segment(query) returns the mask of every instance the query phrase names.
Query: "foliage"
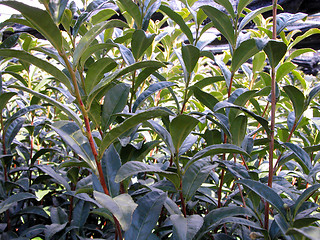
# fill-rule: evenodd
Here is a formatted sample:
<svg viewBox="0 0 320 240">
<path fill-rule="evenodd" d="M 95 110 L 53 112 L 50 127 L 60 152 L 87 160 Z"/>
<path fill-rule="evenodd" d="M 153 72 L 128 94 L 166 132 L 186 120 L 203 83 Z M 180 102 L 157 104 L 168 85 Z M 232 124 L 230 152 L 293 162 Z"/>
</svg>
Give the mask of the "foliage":
<svg viewBox="0 0 320 240">
<path fill-rule="evenodd" d="M 320 86 L 298 70 L 292 59 L 313 49 L 292 50 L 298 42 L 320 30 L 314 28 L 302 35 L 287 30 L 288 25 L 305 18 L 304 14 L 292 14 L 282 13 L 266 19 L 261 13 L 282 7 L 274 5 L 252 11 L 245 7 L 252 1 L 240 0 L 235 9 L 228 0 L 216 0 L 225 10 L 221 11 L 211 6 L 192 8 L 194 1 L 181 1 L 182 8 L 174 9 L 164 0 L 115 0 L 125 21 L 109 19 L 117 12 L 104 8 L 105 0 L 84 1 L 85 8 L 81 10 L 71 0 L 42 0 L 43 10 L 14 1 L 1 1 L 0 3 L 18 10 L 22 15 L 15 15 L 1 24 L 2 31 L 9 31 L 14 22 L 35 28 L 47 41 L 39 39 L 27 33 L 14 33 L 0 44 L 1 68 L 0 103 L 1 113 L 0 232 L 3 239 L 211 239 L 319 239 L 319 214 L 318 209 L 320 130 L 318 119 L 320 115 L 318 94 Z M 212 31 L 213 27 L 227 40 L 229 49 L 220 53 L 209 51 L 208 44 L 218 37 Z M 163 13 L 163 19 L 155 21 L 150 17 L 156 12 Z M 255 27 L 247 28 L 248 22 L 253 22 Z M 203 22 L 208 16 L 211 20 L 207 25 Z"/>
</svg>

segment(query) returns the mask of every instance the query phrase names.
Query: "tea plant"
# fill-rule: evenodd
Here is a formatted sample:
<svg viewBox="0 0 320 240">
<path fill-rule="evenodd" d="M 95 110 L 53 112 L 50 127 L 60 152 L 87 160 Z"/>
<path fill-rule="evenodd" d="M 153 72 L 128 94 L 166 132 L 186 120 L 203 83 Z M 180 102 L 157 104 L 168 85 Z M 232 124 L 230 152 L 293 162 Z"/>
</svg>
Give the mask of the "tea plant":
<svg viewBox="0 0 320 240">
<path fill-rule="evenodd" d="M 166 1 L 152 0 L 141 1 L 121 0 L 115 1 L 125 21 L 112 18 L 119 13 L 104 6 L 109 2 L 101 0 L 84 1 L 85 9 L 80 11 L 75 4 L 66 0 L 42 0 L 43 10 L 15 1 L 1 1 L 0 3 L 19 11 L 22 16 L 13 16 L 1 24 L 2 29 L 8 31 L 15 22 L 35 29 L 48 41 L 43 41 L 27 33 L 13 34 L 0 45 L 1 67 L 1 123 L 2 163 L 0 197 L 1 230 L 2 239 L 223 239 L 318 239 L 320 234 L 318 226 L 319 153 L 319 110 L 318 95 L 320 88 L 315 81 L 306 82 L 304 74 L 290 60 L 313 49 L 294 49 L 295 45 L 312 34 L 320 34 L 320 29 L 312 29 L 299 36 L 297 31 L 289 32 L 285 29 L 291 24 L 306 19 L 306 14 L 277 13 L 277 0 L 270 6 L 251 11 L 246 8 L 251 0 L 240 0 L 235 8 L 226 0 L 214 1 L 224 7 L 224 12 L 206 4 L 198 9 L 191 8 L 195 1 L 181 1 L 182 9 L 173 9 Z M 228 43 L 229 49 L 220 54 L 215 54 L 206 47 L 215 39 L 223 37 Z M 163 13 L 163 19 L 154 21 L 151 17 L 157 12 Z M 271 18 L 264 18 L 262 13 L 273 10 Z M 220 32 L 220 37 L 211 32 L 213 28 Z M 207 17 L 212 21 L 204 25 Z M 247 28 L 251 21 L 255 27 Z"/>
</svg>

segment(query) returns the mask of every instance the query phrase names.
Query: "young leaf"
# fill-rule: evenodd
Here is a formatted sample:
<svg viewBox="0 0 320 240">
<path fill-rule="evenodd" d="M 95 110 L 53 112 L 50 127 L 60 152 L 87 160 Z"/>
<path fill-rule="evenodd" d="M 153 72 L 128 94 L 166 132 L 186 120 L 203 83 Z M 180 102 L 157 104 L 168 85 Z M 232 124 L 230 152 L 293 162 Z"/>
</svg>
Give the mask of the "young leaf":
<svg viewBox="0 0 320 240">
<path fill-rule="evenodd" d="M 118 0 L 118 1 L 121 5 L 123 9 L 129 13 L 134 20 L 136 25 L 137 25 L 138 29 L 141 29 L 142 27 L 142 13 L 140 11 L 139 7 L 134 1 L 130 0 Z"/>
<path fill-rule="evenodd" d="M 138 206 L 134 212 L 132 218 L 132 223 L 129 229 L 125 233 L 125 239 L 140 240 L 144 240 L 148 238 L 156 224 L 159 218 L 159 216 L 165 200 L 167 199 L 166 193 L 158 190 L 153 191 L 148 193 L 137 201 Z"/>
<path fill-rule="evenodd" d="M 235 16 L 236 18 L 233 7 L 229 0 L 215 0 L 215 2 L 223 6 L 231 16 L 234 20 Z"/>
<path fill-rule="evenodd" d="M 239 0 L 238 3 L 237 10 L 237 14 L 239 18 L 240 16 L 240 15 L 243 11 L 245 7 L 248 7 L 246 6 L 254 0 Z"/>
<path fill-rule="evenodd" d="M 297 13 L 293 14 L 289 13 L 281 13 L 277 15 L 277 24 L 276 28 L 277 30 L 277 34 L 281 34 L 279 33 L 284 30 L 286 27 L 291 25 L 295 22 L 299 20 L 306 19 L 306 18 L 308 15 L 304 13 Z"/>
<path fill-rule="evenodd" d="M 180 26 L 182 32 L 186 35 L 188 39 L 190 44 L 193 44 L 193 35 L 190 29 L 187 25 L 184 20 L 179 14 L 174 11 L 169 7 L 164 5 L 161 5 L 159 9 L 162 11 L 167 15 L 175 22 Z"/>
<path fill-rule="evenodd" d="M 108 132 L 102 140 L 101 142 L 100 149 L 100 157 L 101 157 L 105 150 L 119 137 L 124 133 L 126 132 L 140 123 L 156 117 L 167 116 L 171 114 L 167 109 L 158 107 L 160 108 L 155 108 L 139 113 L 136 114 L 130 117 L 120 124 Z"/>
<path fill-rule="evenodd" d="M 286 62 L 282 64 L 281 64 L 277 70 L 276 75 L 276 81 L 279 82 L 288 74 L 292 71 L 297 68 L 297 66 L 291 62 Z"/>
<path fill-rule="evenodd" d="M 283 87 L 284 90 L 289 97 L 293 105 L 294 110 L 296 119 L 294 120 L 297 121 L 298 121 L 302 115 L 305 109 L 304 102 L 305 102 L 305 98 L 303 93 L 298 89 L 292 85 L 288 85 Z"/>
<path fill-rule="evenodd" d="M 82 55 L 90 45 L 97 36 L 99 34 L 104 30 L 110 28 L 116 28 L 116 27 L 120 28 L 124 28 L 128 27 L 127 24 L 119 20 L 111 20 L 109 21 L 100 23 L 94 26 L 82 37 L 74 51 L 73 58 L 73 66 L 77 66 L 79 61 L 82 56 Z"/>
<path fill-rule="evenodd" d="M 165 177 L 173 183 L 178 190 L 179 184 L 179 178 L 177 174 L 172 172 L 162 170 L 160 167 L 153 165 L 149 165 L 145 163 L 141 162 L 134 161 L 130 161 L 121 166 L 115 178 L 115 182 L 120 182 L 133 175 L 143 172 L 154 172 L 159 174 Z"/>
<path fill-rule="evenodd" d="M 227 40 L 231 46 L 235 47 L 236 41 L 234 30 L 234 28 L 229 18 L 226 14 L 215 8 L 211 6 L 207 5 L 203 6 L 201 6 L 202 11 L 203 10 L 213 23 L 214 27 L 220 31 L 221 33 Z"/>
<path fill-rule="evenodd" d="M 318 240 L 320 235 L 320 230 L 318 226 L 317 227 L 313 226 L 307 226 L 309 227 L 295 228 L 289 228 L 287 232 L 286 233 L 287 235 L 291 235 L 292 234 L 297 235 L 297 234 L 301 235 L 302 239 L 306 238 L 312 240 Z"/>
<path fill-rule="evenodd" d="M 179 115 L 172 120 L 170 124 L 170 133 L 172 138 L 173 144 L 176 150 L 177 152 L 185 139 L 195 127 L 199 122 L 197 119 L 188 115 Z"/>
<path fill-rule="evenodd" d="M 297 44 L 306 38 L 314 34 L 320 34 L 320 29 L 316 28 L 312 28 L 314 29 L 310 29 L 306 32 L 300 36 L 297 37 L 293 42 L 289 44 L 288 49 L 291 49 Z"/>
<path fill-rule="evenodd" d="M 119 222 L 123 230 L 126 231 L 130 228 L 132 217 L 134 211 L 137 207 L 138 206 L 133 200 L 129 194 L 122 194 L 114 198 L 112 198 L 109 196 L 105 194 L 100 192 L 94 191 L 94 197 L 97 201 L 99 203 L 105 208 L 109 210 Z"/>
<path fill-rule="evenodd" d="M 200 56 L 200 50 L 196 47 L 192 45 L 188 44 L 189 45 L 182 45 L 182 56 L 186 69 L 189 74 L 193 71 L 197 63 Z"/>
<path fill-rule="evenodd" d="M 2 111 L 5 107 L 8 102 L 9 102 L 11 98 L 17 94 L 18 93 L 12 92 L 4 92 L 6 93 L 1 93 L 0 96 L 0 112 L 2 112 Z"/>
<path fill-rule="evenodd" d="M 143 30 L 139 29 L 134 32 L 132 36 L 131 47 L 132 52 L 135 59 L 137 61 L 143 54 L 152 43 L 155 37 L 155 34 L 149 35 L 146 34 Z"/>
<path fill-rule="evenodd" d="M 15 1 L 1 1 L 0 4 L 3 4 L 12 8 L 13 8 L 18 11 L 32 24 L 34 28 L 40 32 L 57 50 L 62 51 L 62 36 L 60 31 L 57 26 L 53 21 L 48 12 L 22 3 L 23 2 Z"/>
<path fill-rule="evenodd" d="M 132 112 L 135 112 L 140 105 L 151 95 L 155 93 L 155 92 L 160 90 L 164 88 L 170 87 L 176 85 L 174 82 L 157 82 L 159 83 L 155 83 L 149 86 L 149 88 L 140 94 L 136 100 L 132 108 Z"/>
<path fill-rule="evenodd" d="M 220 101 L 217 99 L 212 95 L 199 89 L 198 87 L 194 86 L 190 87 L 194 95 L 200 102 L 206 106 L 211 110 L 213 111 L 214 106 Z"/>
</svg>

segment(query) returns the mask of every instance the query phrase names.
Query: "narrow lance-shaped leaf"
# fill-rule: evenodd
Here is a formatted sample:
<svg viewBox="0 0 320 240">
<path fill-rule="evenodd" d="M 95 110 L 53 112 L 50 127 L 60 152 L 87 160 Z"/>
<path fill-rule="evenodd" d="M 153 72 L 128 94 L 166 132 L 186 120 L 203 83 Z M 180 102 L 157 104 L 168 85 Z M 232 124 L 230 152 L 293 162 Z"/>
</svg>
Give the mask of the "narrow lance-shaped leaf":
<svg viewBox="0 0 320 240">
<path fill-rule="evenodd" d="M 22 192 L 19 192 L 7 198 L 3 201 L 0 204 L 0 214 L 4 212 L 9 209 L 12 205 L 16 204 L 17 202 L 29 199 L 36 198 L 36 196 L 34 194 Z"/>
<path fill-rule="evenodd" d="M 132 112 L 135 112 L 140 105 L 151 95 L 157 91 L 158 91 L 164 88 L 170 87 L 176 85 L 174 82 L 157 82 L 159 83 L 155 83 L 149 86 L 149 88 L 139 95 L 134 104 L 132 108 Z"/>
<path fill-rule="evenodd" d="M 254 0 L 239 0 L 238 2 L 237 9 L 237 14 L 239 18 L 240 15 L 243 11 L 246 6 Z"/>
<path fill-rule="evenodd" d="M 200 8 L 203 10 L 213 23 L 214 27 L 219 30 L 224 37 L 225 37 L 232 47 L 235 47 L 236 40 L 234 30 L 234 28 L 228 15 L 213 7 L 208 5 L 204 6 Z"/>
<path fill-rule="evenodd" d="M 238 46 L 234 52 L 232 59 L 231 68 L 233 72 L 236 72 L 241 66 L 244 63 L 250 58 L 260 51 L 258 50 L 256 45 L 256 41 L 254 39 L 250 39 L 241 43 L 239 47 Z"/>
<path fill-rule="evenodd" d="M 186 35 L 188 39 L 190 44 L 194 43 L 193 42 L 193 35 L 190 29 L 186 24 L 183 18 L 169 7 L 164 5 L 161 5 L 159 9 L 165 13 L 167 15 L 180 26 L 182 32 Z"/>
<path fill-rule="evenodd" d="M 111 20 L 109 21 L 100 23 L 91 28 L 81 39 L 78 44 L 74 51 L 73 58 L 73 66 L 77 66 L 80 59 L 82 55 L 96 37 L 99 34 L 104 30 L 109 28 L 113 28 L 117 27 L 122 28 L 126 28 L 127 24 L 122 21 L 118 20 Z"/>
<path fill-rule="evenodd" d="M 7 57 L 17 58 L 18 59 L 34 65 L 50 74 L 55 77 L 55 78 L 58 82 L 62 83 L 67 87 L 68 87 L 69 91 L 72 91 L 72 86 L 70 81 L 68 77 L 61 71 L 58 68 L 46 61 L 36 57 L 32 55 L 27 52 L 21 50 L 7 49 L 0 49 L 0 56 Z"/>
<path fill-rule="evenodd" d="M 229 0 L 215 0 L 215 2 L 223 6 L 231 16 L 233 18 L 235 18 L 236 17 L 234 11 L 233 7 Z"/>
<path fill-rule="evenodd" d="M 211 110 L 213 111 L 214 106 L 220 101 L 217 99 L 212 95 L 199 89 L 198 87 L 194 86 L 190 87 L 195 97 L 203 104 Z"/>
<path fill-rule="evenodd" d="M 71 190 L 70 186 L 67 181 L 50 166 L 48 165 L 37 165 L 37 166 L 40 170 L 44 172 L 50 176 L 56 181 L 61 184 L 65 187 L 67 191 L 71 192 Z"/>
<path fill-rule="evenodd" d="M 63 111 L 65 113 L 79 125 L 77 126 L 82 126 L 82 121 L 76 113 L 65 105 L 51 98 L 46 95 L 36 92 L 26 87 L 22 86 L 11 86 L 12 88 L 16 88 L 22 90 L 42 99 L 47 102 L 52 104 L 56 107 Z"/>
<path fill-rule="evenodd" d="M 182 48 L 181 53 L 182 51 L 182 56 L 186 69 L 187 70 L 189 74 L 193 71 L 197 63 L 200 56 L 200 50 L 196 47 L 192 45 L 188 44 L 189 45 L 183 45 Z"/>
<path fill-rule="evenodd" d="M 240 147 L 246 134 L 247 126 L 247 117 L 244 115 L 240 115 L 236 117 L 231 124 L 230 131 L 232 135 L 232 143 Z"/>
<path fill-rule="evenodd" d="M 49 14 L 45 11 L 41 9 L 30 6 L 22 3 L 18 1 L 1 1 L 0 3 L 15 9 L 16 10 L 22 13 L 22 14 L 47 40 L 51 42 L 51 43 L 56 49 L 61 51 L 62 49 L 62 36 L 60 31 L 57 26 L 53 21 Z"/>
<path fill-rule="evenodd" d="M 133 18 L 138 29 L 141 29 L 142 25 L 142 15 L 140 11 L 139 7 L 134 1 L 130 0 L 118 0 L 119 4 L 120 3 L 124 10 L 128 12 Z"/>
<path fill-rule="evenodd" d="M 302 167 L 307 174 L 309 173 L 309 172 L 312 168 L 312 163 L 310 157 L 307 152 L 296 144 L 290 143 L 284 143 L 284 147 L 285 146 L 292 151 L 293 151 L 294 155 L 299 158 L 300 161 L 299 161 Z"/>
<path fill-rule="evenodd" d="M 166 116 L 172 114 L 172 113 L 164 108 L 154 108 L 134 115 L 130 117 L 120 124 L 108 132 L 102 140 L 100 147 L 100 156 L 103 156 L 102 155 L 107 148 L 119 137 L 128 130 L 145 121 L 156 117 Z"/>
<path fill-rule="evenodd" d="M 160 167 L 153 165 L 149 165 L 145 163 L 141 162 L 134 161 L 130 161 L 130 162 L 125 163 L 119 170 L 115 178 L 115 182 L 120 182 L 133 175 L 144 172 L 154 172 L 159 174 L 165 177 L 169 180 L 175 185 L 176 189 L 178 189 L 180 183 L 179 178 L 179 177 L 176 173 L 162 170 Z"/>
</svg>

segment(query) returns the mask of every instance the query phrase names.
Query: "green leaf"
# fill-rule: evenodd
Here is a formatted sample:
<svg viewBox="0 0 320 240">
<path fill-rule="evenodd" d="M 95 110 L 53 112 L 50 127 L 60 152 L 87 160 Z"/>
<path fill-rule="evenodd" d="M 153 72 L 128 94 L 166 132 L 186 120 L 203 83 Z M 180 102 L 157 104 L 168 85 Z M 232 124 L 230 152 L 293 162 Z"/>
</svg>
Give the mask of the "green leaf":
<svg viewBox="0 0 320 240">
<path fill-rule="evenodd" d="M 225 37 L 231 46 L 235 47 L 236 41 L 235 33 L 234 32 L 234 28 L 228 15 L 213 7 L 208 5 L 204 5 L 206 6 L 201 6 L 202 11 L 203 10 L 213 23 L 214 27 Z"/>
<path fill-rule="evenodd" d="M 247 208 L 236 206 L 227 206 L 229 207 L 218 208 L 211 211 L 204 217 L 204 221 L 203 225 L 199 231 L 194 239 L 201 240 L 206 233 L 214 229 L 220 221 L 228 217 L 243 215 L 247 216 L 251 216 L 253 214 Z"/>
<path fill-rule="evenodd" d="M 53 130 L 57 132 L 62 139 L 71 147 L 73 151 L 77 153 L 91 168 L 94 172 L 96 169 L 96 165 L 95 163 L 93 154 L 88 140 L 83 134 L 81 130 L 78 125 L 73 122 L 69 121 L 57 121 L 59 122 L 54 122 L 51 126 Z"/>
<path fill-rule="evenodd" d="M 54 0 L 49 2 L 49 9 L 54 20 L 56 24 L 59 24 L 61 21 L 62 17 L 67 5 L 68 1 L 69 0 Z"/>
<path fill-rule="evenodd" d="M 198 87 L 194 86 L 190 87 L 194 95 L 200 102 L 206 106 L 211 110 L 213 111 L 214 106 L 220 101 L 217 99 L 212 95 L 199 89 Z"/>
<path fill-rule="evenodd" d="M 94 13 L 96 14 L 92 16 L 90 20 L 93 25 L 95 25 L 101 22 L 109 20 L 113 15 L 117 15 L 118 13 L 113 9 L 108 9 L 102 8 L 104 9 L 99 9 L 98 13 Z"/>
<path fill-rule="evenodd" d="M 303 113 L 305 109 L 304 102 L 305 104 L 305 98 L 303 93 L 298 89 L 292 85 L 282 87 L 290 99 L 293 105 L 295 116 L 295 122 L 297 122 L 299 120 Z"/>
<path fill-rule="evenodd" d="M 108 132 L 102 140 L 100 147 L 100 157 L 101 157 L 105 150 L 119 137 L 126 132 L 140 123 L 153 118 L 158 117 L 172 115 L 169 111 L 164 108 L 152 108 L 146 111 L 139 113 L 136 114 L 128 118 L 123 122 Z"/>
<path fill-rule="evenodd" d="M 86 76 L 85 81 L 85 88 L 86 92 L 90 93 L 94 87 L 95 86 L 99 83 L 99 81 L 103 78 L 104 74 L 110 71 L 117 66 L 117 64 L 113 59 L 109 58 L 101 58 L 89 66 Z"/>
<path fill-rule="evenodd" d="M 316 86 L 311 89 L 307 97 L 306 102 L 306 106 L 304 107 L 307 107 L 315 96 L 317 96 L 320 91 L 320 84 L 317 84 Z"/>
<path fill-rule="evenodd" d="M 191 74 L 193 71 L 197 63 L 200 56 L 200 50 L 196 47 L 192 45 L 188 44 L 189 45 L 182 45 L 182 57 L 185 64 L 186 69 L 189 74 Z"/>
<path fill-rule="evenodd" d="M 132 223 L 129 229 L 125 233 L 125 239 L 136 240 L 147 240 L 153 229 L 156 225 L 158 221 L 160 213 L 162 209 L 164 203 L 167 197 L 166 193 L 158 190 L 153 191 L 148 193 L 137 201 L 138 206 L 134 212 L 132 219 Z"/>
<path fill-rule="evenodd" d="M 115 182 L 120 182 L 133 175 L 135 175 L 142 172 L 154 172 L 160 174 L 165 177 L 173 183 L 177 189 L 179 189 L 178 188 L 180 184 L 179 178 L 177 174 L 173 172 L 164 171 L 159 167 L 155 165 L 149 165 L 145 163 L 136 161 L 130 161 L 121 166 L 115 178 Z"/>
<path fill-rule="evenodd" d="M 178 240 L 192 240 L 195 235 L 199 230 L 204 222 L 203 218 L 199 215 L 195 215 L 187 216 L 187 218 L 186 219 L 183 215 L 177 214 L 175 214 L 170 216 L 170 220 L 172 221 L 173 227 L 173 239 Z"/>
<path fill-rule="evenodd" d="M 210 171 L 212 171 L 212 169 L 216 167 L 216 166 L 206 159 L 201 159 L 192 164 L 187 170 L 184 175 L 182 181 L 182 189 L 183 195 L 187 201 L 191 200 L 192 196 L 193 197 L 197 190 L 207 178 L 209 175 Z"/>
<path fill-rule="evenodd" d="M 127 102 L 127 99 L 129 94 L 130 88 L 127 84 L 123 83 L 119 83 L 113 87 L 108 90 L 104 97 L 104 103 L 102 109 L 101 127 L 103 132 L 107 130 L 110 124 L 114 121 L 115 117 L 114 114 L 120 113 L 124 108 Z"/>
<path fill-rule="evenodd" d="M 0 204 L 0 214 L 4 212 L 10 208 L 13 205 L 20 201 L 21 201 L 34 198 L 35 200 L 36 196 L 30 193 L 19 192 L 7 198 L 3 201 Z"/>
<path fill-rule="evenodd" d="M 250 40 L 243 41 L 240 45 L 234 52 L 232 59 L 231 68 L 232 72 L 236 72 L 241 66 L 244 63 L 250 58 L 260 51 L 258 50 L 256 45 L 256 41 L 253 39 L 248 39 Z"/>
<path fill-rule="evenodd" d="M 301 239 L 307 238 L 311 240 L 318 240 L 320 235 L 320 231 L 319 227 L 311 226 L 307 227 L 299 228 L 292 228 L 288 229 L 287 233 L 286 233 L 287 235 L 300 234 L 302 238 Z"/>
<path fill-rule="evenodd" d="M 0 49 L 0 56 L 5 57 L 17 58 L 18 59 L 26 62 L 30 64 L 32 64 L 41 69 L 52 75 L 58 82 L 62 83 L 71 91 L 72 87 L 71 83 L 68 77 L 61 71 L 58 68 L 46 61 L 36 57 L 32 55 L 27 52 L 21 50 L 7 49 Z"/>
<path fill-rule="evenodd" d="M 275 68 L 279 63 L 285 55 L 287 52 L 287 46 L 282 42 L 274 40 L 269 40 L 267 44 L 265 45 L 263 49 L 267 55 L 271 66 L 273 68 Z"/>
<path fill-rule="evenodd" d="M 281 64 L 277 70 L 276 75 L 276 81 L 278 82 L 282 80 L 282 78 L 283 78 L 292 71 L 297 68 L 297 66 L 291 62 L 286 62 L 282 64 Z"/>
<path fill-rule="evenodd" d="M 26 119 L 24 118 L 18 118 L 9 125 L 9 127 L 7 127 L 5 134 L 5 145 L 6 149 L 9 149 L 13 141 L 22 127 Z"/>
<path fill-rule="evenodd" d="M 314 29 L 310 29 L 306 32 L 300 36 L 297 37 L 293 42 L 289 44 L 288 49 L 291 49 L 297 44 L 306 38 L 309 37 L 314 34 L 320 34 L 320 29 L 316 28 L 312 28 Z"/>
<path fill-rule="evenodd" d="M 246 151 L 239 147 L 235 145 L 231 144 L 219 144 L 215 145 L 212 145 L 207 147 L 203 149 L 198 152 L 191 158 L 186 167 L 186 169 L 191 166 L 191 164 L 199 159 L 204 158 L 207 156 L 215 155 L 225 153 L 230 153 L 241 154 L 246 156 L 250 158 L 250 156 Z"/>
<path fill-rule="evenodd" d="M 73 58 L 73 66 L 77 66 L 79 61 L 82 56 L 82 55 L 94 40 L 97 36 L 99 34 L 104 30 L 110 28 L 124 28 L 128 27 L 127 24 L 122 21 L 118 20 L 111 20 L 106 22 L 102 22 L 98 24 L 93 26 L 80 40 L 77 46 L 74 51 Z"/>
<path fill-rule="evenodd" d="M 230 127 L 230 131 L 232 135 L 232 143 L 240 147 L 243 141 L 246 134 L 247 128 L 247 117 L 244 115 L 239 115 L 233 120 Z"/>
<path fill-rule="evenodd" d="M 217 103 L 214 109 L 215 112 L 223 108 L 233 108 L 238 109 L 248 114 L 258 121 L 266 131 L 269 135 L 270 131 L 268 124 L 268 121 L 264 118 L 254 113 L 243 107 L 235 105 L 231 103 L 227 102 L 223 101 L 225 102 L 221 102 Z"/>
<path fill-rule="evenodd" d="M 48 165 L 37 165 L 38 168 L 45 173 L 52 177 L 55 181 L 64 186 L 67 191 L 70 192 L 71 192 L 71 189 L 67 181 L 58 173 L 50 166 Z"/>
<path fill-rule="evenodd" d="M 198 120 L 191 116 L 187 115 L 179 115 L 173 119 L 170 124 L 170 132 L 172 139 L 173 144 L 178 154 L 178 151 L 182 144 L 185 139 L 195 127 L 199 122 Z"/>
<path fill-rule="evenodd" d="M 295 58 L 296 58 L 301 55 L 309 52 L 314 52 L 316 51 L 310 48 L 304 48 L 302 49 L 298 49 L 293 51 L 285 61 L 288 62 Z"/>
<path fill-rule="evenodd" d="M 277 30 L 277 34 L 281 34 L 279 33 L 284 30 L 286 27 L 291 25 L 297 21 L 307 18 L 308 14 L 302 13 L 297 13 L 293 14 L 289 13 L 279 13 L 281 14 L 277 14 L 277 16 L 276 20 L 277 24 L 276 28 Z"/>
<path fill-rule="evenodd" d="M 142 27 L 142 13 L 140 11 L 139 7 L 134 1 L 130 0 L 117 0 L 121 5 L 123 9 L 124 10 L 128 12 L 134 20 L 136 25 L 137 25 L 138 29 L 141 29 Z"/>
<path fill-rule="evenodd" d="M 284 219 L 286 219 L 286 211 L 284 207 L 284 203 L 280 196 L 271 188 L 268 186 L 260 182 L 249 179 L 242 179 L 237 181 L 239 183 L 244 185 L 249 188 L 254 192 L 267 201 L 281 214 Z"/>
<path fill-rule="evenodd" d="M 305 201 L 309 198 L 320 188 L 320 184 L 316 184 L 310 187 L 305 190 L 304 191 L 295 202 L 292 208 L 293 208 L 293 216 L 295 217 L 300 208 Z"/>
<path fill-rule="evenodd" d="M 105 152 L 101 160 L 101 165 L 104 177 L 111 197 L 116 197 L 119 193 L 120 188 L 120 184 L 115 182 L 115 177 L 118 170 L 120 169 L 121 165 L 121 160 L 119 155 L 113 145 L 111 145 Z"/>
<path fill-rule="evenodd" d="M 248 4 L 252 2 L 254 0 L 240 0 L 238 1 L 237 10 L 237 14 L 239 18 L 241 14 L 243 12 L 244 8 L 246 8 Z"/>
<path fill-rule="evenodd" d="M 132 36 L 131 47 L 132 52 L 135 59 L 137 61 L 143 54 L 152 43 L 155 37 L 155 34 L 149 35 L 146 34 L 143 30 L 139 29 L 134 32 Z"/>
<path fill-rule="evenodd" d="M 304 170 L 308 175 L 309 172 L 312 168 L 313 167 L 312 164 L 310 157 L 307 152 L 296 144 L 290 143 L 284 143 L 284 147 L 285 146 L 292 151 L 293 151 L 294 155 L 300 159 L 299 163 L 300 162 L 301 163 Z"/>
<path fill-rule="evenodd" d="M 76 113 L 65 105 L 51 98 L 46 95 L 36 92 L 28 88 L 21 86 L 10 86 L 10 87 L 22 90 L 31 94 L 39 98 L 44 100 L 49 103 L 50 103 L 64 112 L 72 119 L 79 125 L 77 126 L 82 126 L 82 121 Z"/>
<path fill-rule="evenodd" d="M 234 11 L 233 7 L 229 0 L 215 0 L 215 2 L 223 6 L 231 16 L 233 18 L 235 18 L 236 17 Z"/>
<path fill-rule="evenodd" d="M 188 39 L 190 44 L 193 44 L 193 35 L 190 29 L 187 25 L 184 20 L 179 14 L 174 11 L 169 7 L 164 5 L 161 5 L 159 9 L 162 11 L 167 15 L 175 22 L 180 26 L 182 32 L 186 35 Z"/>
<path fill-rule="evenodd" d="M 17 1 L 1 1 L 0 3 L 15 9 L 16 10 L 22 13 L 23 16 L 32 24 L 34 28 L 40 32 L 58 51 L 62 51 L 62 36 L 60 31 L 57 26 L 53 21 L 49 14 L 46 11 L 30 6 Z"/>
<path fill-rule="evenodd" d="M 18 93 L 12 92 L 4 92 L 6 93 L 1 93 L 0 96 L 0 111 L 2 114 L 2 110 L 6 107 L 7 104 L 13 96 L 14 96 Z"/>
<path fill-rule="evenodd" d="M 166 144 L 169 149 L 170 152 L 172 156 L 174 155 L 175 151 L 175 150 L 170 133 L 162 126 L 156 122 L 152 120 L 148 120 L 147 123 L 147 125 L 151 127 L 159 136 Z"/>
<path fill-rule="evenodd" d="M 253 11 L 247 14 L 241 21 L 238 27 L 238 32 L 239 32 L 252 20 L 258 15 L 268 11 L 272 10 L 273 6 L 271 5 L 269 6 L 260 8 Z M 240 12 L 239 14 L 239 9 L 238 10 L 238 15 L 242 14 Z M 243 6 L 242 4 L 241 7 Z M 246 2 L 248 2 L 247 0 Z M 239 8 L 239 4 L 238 7 Z"/>
<path fill-rule="evenodd" d="M 94 191 L 94 197 L 102 206 L 110 211 L 119 222 L 123 230 L 126 231 L 130 228 L 132 217 L 134 211 L 137 207 L 138 206 L 133 200 L 129 194 L 122 194 L 114 198 L 112 198 L 109 196 L 105 194 L 100 192 Z"/>
<path fill-rule="evenodd" d="M 149 86 L 148 89 L 141 93 L 138 97 L 134 103 L 132 108 L 132 112 L 135 112 L 137 109 L 149 96 L 162 89 L 176 85 L 174 82 L 157 82 L 159 83 L 155 83 Z"/>
</svg>

